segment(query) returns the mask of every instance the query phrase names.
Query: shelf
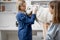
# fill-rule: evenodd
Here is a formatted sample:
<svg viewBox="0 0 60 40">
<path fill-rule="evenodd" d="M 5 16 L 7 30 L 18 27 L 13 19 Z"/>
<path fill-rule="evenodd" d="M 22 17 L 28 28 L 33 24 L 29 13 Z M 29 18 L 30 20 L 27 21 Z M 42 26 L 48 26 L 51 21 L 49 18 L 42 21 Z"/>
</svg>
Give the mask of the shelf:
<svg viewBox="0 0 60 40">
<path fill-rule="evenodd" d="M 7 3 L 16 3 L 18 1 L 0 1 L 0 2 Z"/>
<path fill-rule="evenodd" d="M 4 14 L 8 13 L 12 13 L 16 14 L 18 12 L 16 11 L 3 11 L 5 12 L 0 12 L 1 13 L 6 13 Z"/>
<path fill-rule="evenodd" d="M 1 8 L 1 12 L 0 13 L 15 13 L 16 15 L 17 8 L 16 3 L 17 5 L 17 1 L 16 0 L 12 1 L 14 0 L 10 1 L 3 1 L 1 0 L 0 3 L 2 4 L 0 4 L 2 8 Z M 4 7 L 2 7 L 2 6 L 3 6 Z M 2 12 L 2 10 L 3 10 L 3 11 Z"/>
<path fill-rule="evenodd" d="M 30 0 L 33 1 L 52 1 L 50 0 Z M 55 0 L 51 0 L 53 1 Z"/>
<path fill-rule="evenodd" d="M 19 27 L 0 27 L 0 30 L 3 31 L 13 31 L 14 30 L 15 31 L 16 30 L 17 32 L 18 28 Z M 34 30 L 37 31 L 42 31 L 43 29 L 36 28 L 32 28 L 33 32 Z"/>
</svg>

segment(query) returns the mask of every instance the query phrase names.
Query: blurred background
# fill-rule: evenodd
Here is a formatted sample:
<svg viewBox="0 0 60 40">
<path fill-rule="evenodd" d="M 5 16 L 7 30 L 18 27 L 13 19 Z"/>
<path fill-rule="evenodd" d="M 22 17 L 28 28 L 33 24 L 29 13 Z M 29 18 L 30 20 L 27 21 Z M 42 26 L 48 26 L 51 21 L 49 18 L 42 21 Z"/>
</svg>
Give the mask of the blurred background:
<svg viewBox="0 0 60 40">
<path fill-rule="evenodd" d="M 17 31 L 18 29 L 17 24 L 16 15 L 18 11 L 18 5 L 21 0 L 0 0 L 0 40 L 18 40 Z M 40 21 L 39 23 L 35 21 L 34 25 L 32 25 L 32 29 L 33 31 L 32 36 L 33 34 L 33 40 L 44 40 L 43 33 L 43 28 L 42 21 L 46 22 L 45 21 L 47 20 L 47 17 L 49 17 L 49 20 L 51 16 L 50 16 L 51 15 L 47 13 L 49 13 L 48 6 L 50 5 L 48 5 L 50 1 L 54 1 L 52 0 L 24 0 L 26 1 L 27 9 L 28 10 L 30 10 L 29 7 L 30 9 L 32 4 L 33 5 L 37 3 L 39 6 L 40 13 L 44 13 L 43 14 L 43 15 L 40 16 L 41 15 L 39 14 L 38 13 L 37 17 L 39 20 L 39 16 L 41 17 L 42 16 L 45 16 L 41 18 L 46 18 L 46 19 L 42 19 L 41 23 Z M 47 16 L 47 15 L 48 15 L 48 16 Z"/>
</svg>

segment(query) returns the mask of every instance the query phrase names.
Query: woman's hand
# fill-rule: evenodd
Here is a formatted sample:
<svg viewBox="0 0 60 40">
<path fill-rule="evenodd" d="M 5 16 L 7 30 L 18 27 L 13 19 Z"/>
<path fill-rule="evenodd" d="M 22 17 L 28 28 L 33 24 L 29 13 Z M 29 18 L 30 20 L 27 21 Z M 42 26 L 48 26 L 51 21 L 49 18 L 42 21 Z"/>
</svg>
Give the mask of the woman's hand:
<svg viewBox="0 0 60 40">
<path fill-rule="evenodd" d="M 36 14 L 38 10 L 38 7 L 37 6 L 33 7 L 33 9 L 32 14 Z"/>
</svg>

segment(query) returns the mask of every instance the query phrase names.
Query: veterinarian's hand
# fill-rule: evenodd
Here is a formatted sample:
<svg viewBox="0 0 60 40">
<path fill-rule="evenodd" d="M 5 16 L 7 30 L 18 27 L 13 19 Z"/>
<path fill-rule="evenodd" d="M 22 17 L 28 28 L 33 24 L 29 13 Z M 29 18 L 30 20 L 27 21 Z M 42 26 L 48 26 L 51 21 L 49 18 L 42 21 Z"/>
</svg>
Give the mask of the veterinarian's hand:
<svg viewBox="0 0 60 40">
<path fill-rule="evenodd" d="M 32 14 L 37 14 L 38 9 L 36 5 L 34 8 L 33 6 L 33 10 Z"/>
</svg>

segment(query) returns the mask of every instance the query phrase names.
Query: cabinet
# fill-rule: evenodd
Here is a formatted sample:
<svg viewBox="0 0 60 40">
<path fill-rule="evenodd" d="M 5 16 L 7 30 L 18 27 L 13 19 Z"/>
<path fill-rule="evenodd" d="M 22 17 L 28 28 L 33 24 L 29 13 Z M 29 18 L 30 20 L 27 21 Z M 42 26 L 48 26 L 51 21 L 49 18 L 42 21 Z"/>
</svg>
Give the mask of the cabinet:
<svg viewBox="0 0 60 40">
<path fill-rule="evenodd" d="M 18 34 L 17 33 L 18 31 L 14 29 L 15 30 L 1 30 L 0 33 L 0 40 L 18 40 Z M 36 34 L 36 31 L 33 31 L 32 38 L 32 40 L 43 40 L 43 38 L 42 31 L 38 31 Z"/>
<path fill-rule="evenodd" d="M 3 13 L 7 12 L 5 13 L 10 12 L 18 12 L 18 10 L 17 6 L 18 0 L 0 0 L 0 12 L 5 12 Z"/>
</svg>

